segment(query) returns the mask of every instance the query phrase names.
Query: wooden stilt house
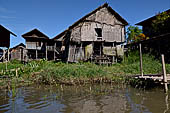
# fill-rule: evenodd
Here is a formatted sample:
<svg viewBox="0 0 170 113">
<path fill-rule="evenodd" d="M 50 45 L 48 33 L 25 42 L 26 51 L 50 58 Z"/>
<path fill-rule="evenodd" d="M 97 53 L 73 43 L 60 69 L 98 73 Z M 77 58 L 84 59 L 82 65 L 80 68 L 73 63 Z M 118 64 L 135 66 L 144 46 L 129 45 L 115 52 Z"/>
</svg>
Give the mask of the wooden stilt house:
<svg viewBox="0 0 170 113">
<path fill-rule="evenodd" d="M 139 41 L 140 42 L 133 43 L 126 45 L 129 49 L 134 50 L 138 50 L 139 48 L 139 44 L 141 44 L 143 53 L 147 53 L 151 54 L 155 56 L 155 58 L 159 59 L 162 53 L 163 54 L 165 55 L 165 61 L 168 63 L 170 63 L 170 58 L 169 60 L 170 54 L 170 9 L 169 9 L 165 11 L 149 18 L 138 23 L 135 25 L 139 25 L 142 26 L 143 33 L 144 33 L 146 37 L 150 37 L 148 39 Z M 153 26 L 153 23 L 156 21 L 159 16 L 159 18 L 158 20 L 160 20 L 162 21 L 156 24 L 159 26 L 156 30 Z M 163 14 L 164 16 L 167 15 L 166 17 L 168 17 L 166 20 L 165 17 L 161 16 Z"/>
<path fill-rule="evenodd" d="M 31 31 L 24 34 L 22 36 L 26 41 L 27 56 L 29 60 L 38 59 L 44 59 L 49 60 L 54 59 L 54 41 L 49 39 L 49 37 L 44 34 L 37 29 L 35 29 L 31 30 Z"/>
<path fill-rule="evenodd" d="M 10 34 L 14 35 L 12 36 L 16 36 L 16 35 L 1 25 L 0 26 L 0 47 L 3 48 L 1 47 L 6 48 L 8 48 L 3 50 L 1 48 L 0 53 L 0 61 L 2 61 L 6 58 L 9 62 L 9 56 L 10 52 L 9 54 L 10 40 Z"/>
<path fill-rule="evenodd" d="M 123 54 L 123 44 L 125 41 L 125 26 L 128 25 L 127 21 L 125 20 L 106 3 L 105 4 L 99 7 L 85 16 L 83 17 L 72 25 L 66 30 L 55 37 L 53 39 L 54 41 L 63 43 L 61 49 L 62 53 L 62 57 L 64 61 L 69 62 L 89 61 L 88 60 L 94 61 L 98 63 L 112 62 L 116 62 Z"/>
</svg>

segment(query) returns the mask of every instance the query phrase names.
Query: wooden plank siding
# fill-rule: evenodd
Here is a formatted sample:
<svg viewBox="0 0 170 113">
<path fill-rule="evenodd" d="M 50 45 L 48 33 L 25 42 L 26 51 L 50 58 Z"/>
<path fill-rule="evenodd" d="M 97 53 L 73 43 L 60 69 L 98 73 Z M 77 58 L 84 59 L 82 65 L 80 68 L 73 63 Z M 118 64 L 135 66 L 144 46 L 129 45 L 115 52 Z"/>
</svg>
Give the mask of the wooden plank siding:
<svg viewBox="0 0 170 113">
<path fill-rule="evenodd" d="M 10 46 L 10 34 L 11 34 L 16 37 L 16 35 L 1 25 L 0 26 L 0 47 L 5 47 L 9 48 Z"/>
<path fill-rule="evenodd" d="M 111 47 L 115 47 L 125 42 L 125 27 L 128 23 L 117 13 L 107 4 L 104 4 L 90 13 L 83 17 L 72 25 L 66 30 L 55 37 L 53 39 L 57 41 L 62 41 L 63 53 L 63 57 L 65 61 L 70 62 L 76 62 L 88 60 L 87 58 L 91 57 L 91 61 L 97 54 L 102 59 L 101 57 L 105 57 L 107 56 L 103 54 L 103 48 L 106 47 L 110 47 L 112 48 L 109 50 L 116 50 Z M 92 51 L 91 55 L 86 56 L 87 51 Z M 87 50 L 87 46 L 91 45 L 93 46 L 89 48 L 93 49 L 91 50 Z M 114 57 L 116 56 L 110 56 L 113 54 L 109 54 L 111 55 L 106 57 Z M 103 59 L 107 59 L 108 58 L 103 58 Z"/>
<path fill-rule="evenodd" d="M 60 51 L 61 46 L 60 42 L 55 42 L 55 41 L 51 39 L 43 33 L 41 32 L 37 29 L 34 29 L 22 35 L 23 38 L 25 39 L 26 43 L 27 54 L 28 60 L 40 59 L 53 60 L 54 60 L 59 57 Z"/>
</svg>

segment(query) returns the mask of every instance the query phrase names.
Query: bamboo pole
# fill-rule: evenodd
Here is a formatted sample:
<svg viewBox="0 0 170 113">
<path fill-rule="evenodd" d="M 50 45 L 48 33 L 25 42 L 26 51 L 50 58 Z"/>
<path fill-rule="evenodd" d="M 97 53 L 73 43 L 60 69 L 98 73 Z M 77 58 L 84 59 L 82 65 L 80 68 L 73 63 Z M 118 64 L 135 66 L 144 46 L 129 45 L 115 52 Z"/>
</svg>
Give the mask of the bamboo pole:
<svg viewBox="0 0 170 113">
<path fill-rule="evenodd" d="M 140 42 L 139 46 L 140 54 L 140 69 L 141 75 L 143 78 L 143 66 L 142 53 L 142 47 Z"/>
<path fill-rule="evenodd" d="M 162 61 L 162 69 L 163 75 L 163 79 L 165 91 L 166 94 L 168 91 L 167 80 L 166 73 L 166 69 L 165 64 L 164 55 L 163 54 L 161 55 Z"/>
</svg>

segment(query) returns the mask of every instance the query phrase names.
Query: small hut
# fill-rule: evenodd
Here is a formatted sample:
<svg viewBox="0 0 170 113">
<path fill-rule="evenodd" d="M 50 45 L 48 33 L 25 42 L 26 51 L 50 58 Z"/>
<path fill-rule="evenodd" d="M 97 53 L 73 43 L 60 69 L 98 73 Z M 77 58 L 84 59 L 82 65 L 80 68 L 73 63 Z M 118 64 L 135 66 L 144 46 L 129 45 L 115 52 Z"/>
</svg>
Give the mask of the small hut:
<svg viewBox="0 0 170 113">
<path fill-rule="evenodd" d="M 21 43 L 16 46 L 10 49 L 10 54 L 11 52 L 10 57 L 11 57 L 10 60 L 14 60 L 15 59 L 21 61 L 26 61 L 27 60 L 26 57 L 26 46 L 22 43 Z"/>
</svg>

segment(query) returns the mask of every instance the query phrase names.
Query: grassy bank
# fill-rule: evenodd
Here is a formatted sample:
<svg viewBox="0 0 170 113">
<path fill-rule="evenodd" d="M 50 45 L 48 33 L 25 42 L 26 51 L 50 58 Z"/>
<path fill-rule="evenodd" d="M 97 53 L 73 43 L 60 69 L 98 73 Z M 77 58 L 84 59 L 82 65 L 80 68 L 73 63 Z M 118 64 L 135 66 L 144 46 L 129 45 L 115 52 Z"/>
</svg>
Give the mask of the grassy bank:
<svg viewBox="0 0 170 113">
<path fill-rule="evenodd" d="M 47 61 L 43 60 L 37 61 L 32 61 L 26 64 L 22 64 L 21 62 L 17 61 L 12 61 L 7 64 L 7 69 L 6 71 L 6 66 L 5 62 L 0 64 L 0 69 L 4 71 L 0 71 L 0 86 L 1 86 L 18 83 L 33 83 L 54 84 L 68 84 L 70 85 L 75 84 L 96 83 L 104 83 L 102 82 L 111 83 L 125 83 L 127 79 L 127 76 L 135 75 L 140 73 L 139 63 L 139 57 L 138 52 L 131 52 L 128 57 L 126 57 L 124 61 L 122 63 L 118 63 L 111 66 L 101 66 L 91 63 L 72 63 L 74 64 L 68 63 L 68 64 L 60 62 L 57 63 L 52 61 Z M 151 74 L 160 73 L 162 72 L 161 65 L 160 61 L 154 59 L 154 57 L 150 55 L 144 53 L 143 58 L 143 64 L 144 74 Z M 166 64 L 167 73 L 170 73 L 170 65 Z M 16 71 L 9 71 L 12 69 L 18 69 L 18 76 L 16 76 Z"/>
</svg>

